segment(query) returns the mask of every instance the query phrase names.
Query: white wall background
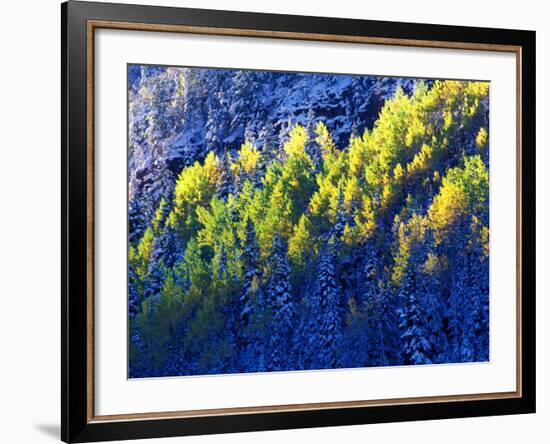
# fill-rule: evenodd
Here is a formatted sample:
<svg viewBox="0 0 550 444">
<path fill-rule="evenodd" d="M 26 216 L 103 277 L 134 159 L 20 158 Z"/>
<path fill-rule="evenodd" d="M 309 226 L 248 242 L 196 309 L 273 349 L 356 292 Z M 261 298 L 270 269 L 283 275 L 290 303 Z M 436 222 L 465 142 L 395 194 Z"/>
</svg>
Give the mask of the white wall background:
<svg viewBox="0 0 550 444">
<path fill-rule="evenodd" d="M 38 444 L 58 441 L 60 400 L 60 331 L 60 101 L 59 0 L 27 0 L 20 2 L 4 2 L 0 8 L 0 354 L 0 441 L 7 443 L 27 443 Z M 549 14 L 544 3 L 536 0 L 482 2 L 475 0 L 447 2 L 431 0 L 362 2 L 357 0 L 280 0 L 262 3 L 252 0 L 202 0 L 129 1 L 119 2 L 310 15 L 526 29 L 537 30 L 537 202 L 538 206 L 537 225 L 538 382 L 538 414 L 532 415 L 420 422 L 166 439 L 151 442 L 179 442 L 188 444 L 227 443 L 331 442 L 360 443 L 432 443 L 497 442 L 501 444 L 523 441 L 531 443 L 548 443 L 550 414 L 550 348 L 548 344 L 550 325 L 543 316 L 550 308 L 545 296 L 550 292 L 550 282 L 545 278 L 550 262 L 545 252 L 550 246 L 550 231 L 545 227 L 550 211 L 545 191 L 550 191 L 550 175 L 544 172 L 550 163 L 550 154 L 546 147 L 550 140 L 546 128 L 550 113 L 545 107 L 550 98 L 549 78 L 550 42 Z"/>
</svg>

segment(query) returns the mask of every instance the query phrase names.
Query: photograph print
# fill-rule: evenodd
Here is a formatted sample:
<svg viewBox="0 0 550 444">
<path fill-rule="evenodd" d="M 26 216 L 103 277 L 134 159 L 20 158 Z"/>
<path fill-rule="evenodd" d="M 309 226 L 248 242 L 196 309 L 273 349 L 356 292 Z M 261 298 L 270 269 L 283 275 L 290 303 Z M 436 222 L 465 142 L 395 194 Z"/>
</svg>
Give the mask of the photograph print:
<svg viewBox="0 0 550 444">
<path fill-rule="evenodd" d="M 128 64 L 127 68 L 128 124 L 128 378 L 138 378 L 488 362 L 489 353 L 489 82 L 380 76 Z"/>
</svg>

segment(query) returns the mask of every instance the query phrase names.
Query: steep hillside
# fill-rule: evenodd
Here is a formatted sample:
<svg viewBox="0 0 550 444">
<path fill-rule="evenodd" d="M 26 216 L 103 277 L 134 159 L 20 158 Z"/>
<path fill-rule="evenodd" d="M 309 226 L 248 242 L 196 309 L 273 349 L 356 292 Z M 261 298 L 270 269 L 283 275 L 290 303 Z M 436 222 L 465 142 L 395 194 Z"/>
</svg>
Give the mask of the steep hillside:
<svg viewBox="0 0 550 444">
<path fill-rule="evenodd" d="M 148 67 L 130 71 L 129 234 L 129 376 L 145 377 L 488 361 L 489 352 L 489 84 L 484 82 L 454 81 L 428 82 L 383 78 Z"/>
</svg>

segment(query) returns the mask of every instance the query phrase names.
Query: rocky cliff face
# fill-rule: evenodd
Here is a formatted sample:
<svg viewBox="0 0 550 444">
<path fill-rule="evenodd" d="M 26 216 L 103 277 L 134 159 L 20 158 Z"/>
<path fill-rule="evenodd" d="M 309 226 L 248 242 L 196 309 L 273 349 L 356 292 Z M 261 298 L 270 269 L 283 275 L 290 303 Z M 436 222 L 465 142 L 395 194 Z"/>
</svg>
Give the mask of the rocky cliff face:
<svg viewBox="0 0 550 444">
<path fill-rule="evenodd" d="M 182 68 L 130 65 L 128 74 L 129 98 L 129 191 L 130 209 L 140 206 L 139 211 L 147 217 L 163 195 L 167 197 L 176 177 L 183 167 L 203 159 L 210 149 L 219 154 L 236 152 L 246 139 L 255 144 L 259 150 L 276 151 L 287 139 L 289 129 L 298 123 L 311 130 L 318 121 L 323 121 L 341 150 L 345 147 L 351 134 L 361 134 L 365 128 L 371 128 L 385 100 L 392 97 L 399 86 L 409 95 L 420 80 L 383 77 L 220 69 Z"/>
</svg>

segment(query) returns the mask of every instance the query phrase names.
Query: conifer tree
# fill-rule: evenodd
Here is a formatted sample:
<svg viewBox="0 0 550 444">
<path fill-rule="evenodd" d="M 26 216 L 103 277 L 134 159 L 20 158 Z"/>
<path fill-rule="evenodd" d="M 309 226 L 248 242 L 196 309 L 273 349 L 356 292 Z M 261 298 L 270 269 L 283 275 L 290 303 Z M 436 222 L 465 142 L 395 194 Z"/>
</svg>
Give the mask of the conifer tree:
<svg viewBox="0 0 550 444">
<path fill-rule="evenodd" d="M 335 250 L 336 242 L 333 236 L 321 257 L 317 279 L 317 285 L 312 304 L 312 318 L 313 322 L 312 329 L 313 334 L 309 345 L 314 352 L 311 358 L 313 368 L 334 368 L 338 366 L 340 341 L 344 325 L 344 304 L 343 297 L 336 273 L 336 255 Z"/>
<path fill-rule="evenodd" d="M 150 215 L 150 208 L 147 207 L 147 199 L 142 195 L 137 195 L 130 199 L 128 203 L 128 234 L 130 245 L 136 245 L 142 237 L 147 226 Z"/>
<path fill-rule="evenodd" d="M 364 268 L 363 277 L 363 289 L 362 302 L 367 308 L 367 314 L 369 330 L 364 334 L 368 334 L 369 359 L 371 364 L 386 365 L 388 362 L 385 348 L 385 329 L 384 322 L 386 316 L 382 291 L 379 287 L 379 266 L 374 246 L 371 242 L 367 242 L 365 258 L 367 258 Z"/>
<path fill-rule="evenodd" d="M 244 280 L 244 291 L 240 301 L 240 311 L 243 328 L 247 327 L 249 319 L 253 306 L 253 300 L 260 287 L 261 279 L 261 271 L 259 265 L 259 252 L 256 240 L 256 236 L 252 220 L 248 217 L 245 232 L 245 241 L 243 255 L 243 266 L 245 271 Z"/>
<path fill-rule="evenodd" d="M 150 263 L 157 263 L 161 261 L 167 268 L 171 268 L 181 257 L 177 242 L 177 237 L 175 232 L 176 231 L 169 227 L 165 227 L 161 232 L 159 236 L 155 237 L 152 248 Z"/>
<path fill-rule="evenodd" d="M 316 140 L 315 125 L 315 115 L 313 110 L 310 106 L 306 119 L 306 123 L 307 141 L 305 147 L 305 151 L 311 159 L 314 166 L 314 171 L 319 172 L 322 164 L 322 155 L 321 150 Z"/>
<path fill-rule="evenodd" d="M 151 261 L 148 268 L 146 277 L 145 281 L 144 292 L 144 298 L 157 298 L 163 286 L 166 275 L 167 270 L 163 260 L 158 261 Z"/>
<path fill-rule="evenodd" d="M 134 269 L 130 263 L 128 269 L 128 282 L 129 286 L 128 291 L 128 296 L 129 316 L 132 317 L 136 315 L 141 309 L 141 298 L 137 286 L 137 276 Z"/>
<path fill-rule="evenodd" d="M 262 331 L 260 331 L 263 305 L 264 301 L 262 286 L 261 287 L 262 275 L 259 262 L 259 253 L 253 221 L 249 218 L 246 225 L 245 232 L 245 238 L 242 258 L 244 273 L 242 291 L 239 298 L 237 307 L 239 319 L 237 333 L 239 354 L 243 357 L 245 367 L 250 366 L 259 365 L 263 359 L 262 352 L 260 345 L 263 340 Z"/>
<path fill-rule="evenodd" d="M 290 359 L 292 334 L 295 314 L 295 310 L 290 281 L 290 267 L 286 255 L 287 251 L 286 242 L 276 233 L 273 240 L 273 251 L 271 261 L 271 275 L 266 294 L 267 304 L 271 312 L 272 319 L 271 324 L 271 330 L 269 340 L 269 355 L 268 369 L 277 371 L 287 368 Z"/>
<path fill-rule="evenodd" d="M 478 219 L 474 215 L 470 219 L 470 238 L 467 249 L 468 273 L 468 281 L 469 285 L 468 294 L 468 301 L 470 308 L 470 325 L 468 325 L 470 340 L 473 345 L 473 349 L 470 357 L 472 361 L 488 361 L 489 357 L 489 263 L 488 252 L 484 250 L 488 247 L 488 239 L 485 239 L 486 245 L 482 238 L 486 232 Z"/>
<path fill-rule="evenodd" d="M 230 155 L 228 151 L 220 161 L 220 171 L 221 169 L 219 184 L 217 190 L 217 196 L 225 201 L 227 201 L 228 196 L 234 192 L 234 184 L 233 175 L 231 169 L 231 163 L 232 163 Z"/>
<path fill-rule="evenodd" d="M 337 204 L 335 209 L 334 224 L 330 233 L 332 240 L 334 243 L 333 249 L 337 252 L 339 252 L 343 244 L 342 238 L 343 238 L 345 227 L 348 220 L 344 204 L 344 195 L 340 187 L 338 191 Z"/>
<path fill-rule="evenodd" d="M 431 344 L 432 362 L 437 363 L 444 359 L 448 348 L 448 339 L 444 333 L 445 303 L 446 298 L 445 289 L 442 283 L 446 281 L 444 274 L 444 266 L 440 261 L 438 254 L 440 254 L 439 248 L 434 244 L 434 234 L 432 229 L 428 228 L 425 232 L 421 247 L 423 254 L 421 259 L 417 260 L 419 268 L 418 273 L 418 296 L 420 304 L 423 307 L 425 322 L 426 337 Z"/>
<path fill-rule="evenodd" d="M 489 259 L 485 252 L 482 251 L 482 247 L 478 241 L 474 239 L 474 245 L 472 255 L 472 263 L 470 271 L 472 274 L 472 279 L 475 283 L 473 325 L 476 346 L 474 356 L 474 361 L 489 361 Z"/>
<path fill-rule="evenodd" d="M 401 306 L 398 312 L 399 320 L 399 327 L 401 331 L 401 351 L 403 364 L 430 364 L 431 346 L 427 337 L 425 313 L 423 308 L 419 300 L 418 289 L 419 289 L 416 275 L 415 264 L 409 264 L 406 268 L 399 290 L 399 297 Z"/>
<path fill-rule="evenodd" d="M 264 173 L 269 163 L 276 159 L 280 148 L 280 142 L 273 121 L 270 119 L 261 129 L 258 136 L 258 148 L 262 151 L 261 164 L 261 169 Z"/>
</svg>

